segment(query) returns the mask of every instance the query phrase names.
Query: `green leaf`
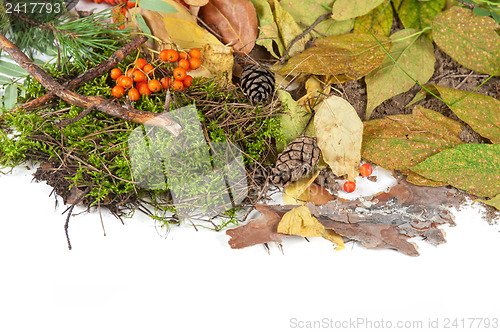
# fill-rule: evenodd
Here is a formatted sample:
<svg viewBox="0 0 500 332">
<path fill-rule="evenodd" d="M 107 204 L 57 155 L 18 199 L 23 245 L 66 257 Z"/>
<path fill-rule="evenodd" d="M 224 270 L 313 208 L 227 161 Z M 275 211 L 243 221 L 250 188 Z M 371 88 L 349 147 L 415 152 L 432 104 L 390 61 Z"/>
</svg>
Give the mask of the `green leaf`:
<svg viewBox="0 0 500 332">
<path fill-rule="evenodd" d="M 287 144 L 296 138 L 301 135 L 311 119 L 312 115 L 308 110 L 301 106 L 297 104 L 297 103 L 288 92 L 280 89 L 276 91 L 281 102 L 287 106 L 287 111 L 283 114 L 280 115 L 280 122 L 281 130 L 284 135 L 285 140 Z M 284 147 L 284 145 L 277 147 L 280 152 Z"/>
<path fill-rule="evenodd" d="M 463 144 L 451 149 L 445 150 L 427 159 L 421 163 L 410 169 L 423 176 L 433 180 L 445 182 L 457 188 L 465 190 L 469 193 L 474 195 L 488 197 L 493 197 L 500 194 L 500 144 L 474 144 Z"/>
<path fill-rule="evenodd" d="M 362 77 L 379 66 L 385 57 L 385 53 L 374 38 L 368 34 L 357 34 L 352 34 L 338 35 L 315 39 L 315 46 L 309 48 L 300 54 L 291 58 L 278 72 L 286 75 L 292 72 L 298 72 L 322 75 L 335 75 L 336 82 L 344 82 L 353 79 L 357 79 Z M 390 44 L 388 38 L 379 35 L 378 39 L 387 49 Z"/>
<path fill-rule="evenodd" d="M 433 23 L 433 36 L 436 43 L 443 51 L 466 68 L 482 73 L 494 75 L 500 75 L 500 36 L 494 31 L 500 28 L 500 24 L 496 22 L 491 17 L 479 17 L 473 14 L 471 10 L 459 7 L 452 7 L 451 9 L 436 16 Z"/>
<path fill-rule="evenodd" d="M 490 11 L 487 9 L 477 6 L 476 5 L 473 9 L 473 14 L 477 16 L 490 16 Z"/>
<path fill-rule="evenodd" d="M 327 8 L 332 4 L 332 0 L 315 0 L 313 1 L 293 0 L 291 1 L 281 1 L 280 3 L 284 10 L 288 12 L 296 22 L 302 24 L 304 29 L 312 25 L 319 16 L 332 10 Z M 315 37 L 327 36 L 348 33 L 353 27 L 354 21 L 350 19 L 335 20 L 331 18 L 327 18 L 313 29 L 319 33 L 314 32 L 310 33 Z M 376 0 L 380 2 L 384 0 Z"/>
<path fill-rule="evenodd" d="M 150 29 L 146 23 L 143 17 L 140 13 L 136 13 L 135 17 L 137 24 L 143 33 L 147 35 L 152 35 L 152 33 Z M 152 39 L 150 36 L 149 40 L 151 41 Z"/>
<path fill-rule="evenodd" d="M 28 74 L 24 69 L 15 63 L 10 62 L 6 61 L 0 59 L 0 74 L 2 74 L 6 76 L 20 77 L 24 76 Z"/>
<path fill-rule="evenodd" d="M 0 75 L 0 85 L 2 85 L 7 84 L 12 82 L 12 80 L 8 77 Z"/>
<path fill-rule="evenodd" d="M 365 15 L 385 1 L 386 0 L 336 0 L 332 7 L 332 18 L 336 20 L 345 20 Z"/>
<path fill-rule="evenodd" d="M 161 0 L 140 0 L 139 5 L 141 7 L 144 9 L 154 11 L 168 13 L 176 13 L 177 9 L 168 3 Z"/>
<path fill-rule="evenodd" d="M 431 25 L 432 21 L 436 15 L 440 13 L 444 8 L 446 0 L 430 0 L 426 1 L 414 0 L 393 0 L 394 6 L 399 17 L 405 28 L 414 28 L 420 30 Z"/>
<path fill-rule="evenodd" d="M 278 27 L 274 19 L 274 16 L 270 5 L 267 0 L 250 0 L 253 4 L 256 10 L 257 15 L 259 20 L 259 33 L 257 41 L 256 39 L 256 44 L 265 47 L 275 58 L 279 58 L 280 56 L 274 52 L 273 42 L 277 45 L 279 53 L 282 54 L 284 53 L 286 48 L 280 38 L 279 33 Z"/>
<path fill-rule="evenodd" d="M 302 29 L 300 27 L 296 22 L 292 15 L 282 7 L 281 3 L 276 0 L 269 0 L 270 7 L 273 12 L 275 21 L 277 26 L 280 38 L 280 43 L 277 43 L 279 47 L 280 44 L 285 48 L 279 52 L 283 54 L 290 44 L 296 37 L 302 33 Z M 305 37 L 295 43 L 289 52 L 289 56 L 292 56 L 298 54 L 304 50 L 306 44 L 310 37 Z"/>
<path fill-rule="evenodd" d="M 422 84 L 426 83 L 433 75 L 435 59 L 434 54 L 434 49 L 431 41 L 425 36 L 421 34 L 416 34 L 416 30 L 412 29 L 406 29 L 397 32 L 390 37 L 393 41 L 393 46 L 390 52 L 391 57 L 387 56 L 381 66 L 366 76 L 365 80 L 367 88 L 367 103 L 366 118 L 369 119 L 372 111 L 380 104 L 384 101 L 396 95 L 407 91 L 414 86 L 415 80 Z"/>
<path fill-rule="evenodd" d="M 366 160 L 390 170 L 398 170 L 405 174 L 410 174 L 410 168 L 442 150 L 463 144 L 458 135 L 462 130 L 461 124 L 439 113 L 416 105 L 412 114 L 388 116 L 384 118 L 364 122 L 362 157 Z"/>
<path fill-rule="evenodd" d="M 494 207 L 498 210 L 500 210 L 500 194 L 489 200 L 479 200 L 482 202 L 486 204 Z"/>
<path fill-rule="evenodd" d="M 357 18 L 354 28 L 354 33 L 366 33 L 370 31 L 375 35 L 382 35 L 389 36 L 392 27 L 393 21 L 393 11 L 389 1 L 380 5 L 367 14 L 363 16 Z"/>
<path fill-rule="evenodd" d="M 4 108 L 8 110 L 9 110 L 15 107 L 17 102 L 18 90 L 17 86 L 15 84 L 11 84 L 6 87 L 4 95 Z"/>
<path fill-rule="evenodd" d="M 472 129 L 482 136 L 492 141 L 492 143 L 500 143 L 500 101 L 492 97 L 486 95 L 458 90 L 432 84 L 424 86 L 434 94 L 440 94 L 443 100 L 460 119 L 470 125 Z M 415 97 L 411 103 L 423 99 L 428 92 L 422 89 Z"/>
</svg>

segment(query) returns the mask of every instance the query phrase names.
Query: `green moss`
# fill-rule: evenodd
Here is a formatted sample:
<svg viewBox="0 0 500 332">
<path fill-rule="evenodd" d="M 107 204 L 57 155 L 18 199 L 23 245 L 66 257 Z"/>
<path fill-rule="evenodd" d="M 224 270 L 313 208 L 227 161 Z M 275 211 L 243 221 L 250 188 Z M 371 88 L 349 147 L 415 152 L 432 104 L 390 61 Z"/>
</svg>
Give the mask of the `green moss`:
<svg viewBox="0 0 500 332">
<path fill-rule="evenodd" d="M 67 178 L 73 186 L 90 188 L 85 199 L 88 205 L 101 205 L 122 204 L 125 197 L 133 197 L 133 201 L 140 200 L 147 201 L 152 208 L 151 217 L 167 222 L 176 223 L 175 219 L 166 216 L 175 211 L 170 198 L 162 188 L 144 189 L 134 184 L 128 145 L 129 134 L 139 125 L 94 111 L 75 123 L 60 127 L 56 126 L 59 121 L 73 118 L 84 110 L 60 100 L 53 109 L 47 109 L 29 113 L 21 111 L 5 115 L 3 129 L 0 133 L 0 164 L 6 166 L 15 166 L 26 160 L 49 161 L 56 165 L 66 165 L 71 172 Z M 220 105 L 226 105 L 215 114 L 207 115 L 213 110 L 208 102 L 197 103 L 198 116 L 206 131 L 206 136 L 213 142 L 234 141 L 244 152 L 244 159 L 247 164 L 256 160 L 263 163 L 262 156 L 268 153 L 270 142 L 283 139 L 277 117 L 269 116 L 260 116 L 263 112 L 263 107 L 239 109 L 229 109 L 229 103 L 246 104 L 245 97 L 238 89 L 226 91 L 214 81 L 196 79 L 186 95 L 176 93 L 170 109 L 194 103 L 200 98 L 204 101 L 213 101 Z M 105 74 L 90 81 L 75 91 L 83 95 L 111 98 L 111 79 Z M 131 105 L 136 109 L 159 113 L 163 112 L 164 107 L 165 93 L 142 98 Z M 27 100 L 39 97 L 46 92 L 40 83 L 28 76 L 23 87 Z M 236 116 L 248 116 L 249 109 L 255 118 L 245 126 L 231 125 L 220 125 L 229 115 Z M 215 228 L 219 229 L 236 221 L 235 209 L 226 211 L 225 216 Z M 186 190 L 206 196 L 211 187 L 198 185 L 189 186 Z M 69 78 L 54 66 L 45 69 L 54 77 L 58 77 L 65 81 Z M 193 153 L 208 154 L 208 145 Z M 204 158 L 193 157 L 192 160 L 199 160 Z M 182 173 L 184 168 L 178 167 Z"/>
</svg>

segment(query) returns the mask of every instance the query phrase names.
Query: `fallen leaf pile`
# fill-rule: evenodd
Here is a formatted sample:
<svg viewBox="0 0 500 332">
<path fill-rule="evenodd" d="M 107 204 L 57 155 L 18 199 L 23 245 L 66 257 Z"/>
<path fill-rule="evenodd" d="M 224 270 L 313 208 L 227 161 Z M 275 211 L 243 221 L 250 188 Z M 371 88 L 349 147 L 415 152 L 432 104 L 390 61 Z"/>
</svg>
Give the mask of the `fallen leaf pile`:
<svg viewBox="0 0 500 332">
<path fill-rule="evenodd" d="M 355 241 L 370 249 L 380 249 L 384 248 L 393 249 L 411 256 L 418 256 L 417 246 L 408 239 L 415 237 L 422 237 L 425 241 L 437 246 L 445 242 L 444 232 L 437 227 L 446 224 L 454 226 L 453 217 L 447 208 L 459 203 L 461 199 L 454 188 L 441 187 L 433 188 L 413 185 L 400 178 L 400 182 L 387 193 L 381 193 L 369 200 L 361 199 L 346 202 L 338 200 L 333 200 L 321 206 L 309 202 L 302 207 L 274 205 L 265 206 L 261 205 L 256 208 L 263 213 L 258 219 L 252 220 L 243 226 L 226 231 L 231 238 L 228 242 L 232 248 L 238 249 L 262 243 L 273 242 L 281 243 L 283 237 L 288 235 L 311 236 L 321 236 L 337 244 L 338 248 L 343 248 L 343 242 L 340 237 L 348 241 Z"/>
</svg>

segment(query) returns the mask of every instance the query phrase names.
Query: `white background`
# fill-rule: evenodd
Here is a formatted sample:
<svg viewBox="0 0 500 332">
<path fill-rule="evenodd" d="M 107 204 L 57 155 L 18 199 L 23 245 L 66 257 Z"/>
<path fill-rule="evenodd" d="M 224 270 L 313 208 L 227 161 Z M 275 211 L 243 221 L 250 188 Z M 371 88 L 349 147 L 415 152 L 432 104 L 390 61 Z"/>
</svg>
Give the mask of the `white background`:
<svg viewBox="0 0 500 332">
<path fill-rule="evenodd" d="M 73 250 L 68 250 L 64 230 L 65 216 L 61 198 L 56 209 L 54 197 L 49 197 L 52 188 L 43 183 L 32 182 L 34 169 L 23 166 L 14 169 L 12 174 L 0 175 L 0 331 L 192 331 L 210 329 L 221 331 L 289 331 L 300 330 L 296 325 L 318 320 L 325 324 L 323 330 L 360 331 L 377 330 L 361 323 L 357 328 L 336 328 L 328 323 L 347 324 L 358 319 L 369 319 L 376 327 L 389 322 L 395 326 L 398 321 L 422 322 L 422 328 L 391 329 L 405 331 L 484 330 L 480 329 L 444 328 L 445 320 L 459 318 L 458 325 L 468 327 L 472 318 L 500 319 L 499 300 L 500 296 L 498 255 L 500 251 L 499 226 L 492 226 L 480 217 L 481 209 L 476 205 L 455 213 L 457 227 L 445 227 L 447 243 L 436 248 L 418 240 L 421 256 L 414 258 L 389 250 L 367 250 L 357 245 L 347 244 L 346 249 L 336 252 L 328 241 L 312 237 L 309 243 L 302 239 L 284 239 L 284 254 L 272 243 L 270 256 L 261 245 L 241 250 L 230 250 L 226 234 L 200 229 L 197 233 L 191 226 L 175 227 L 167 234 L 149 218 L 139 215 L 125 221 L 125 225 L 104 211 L 103 216 L 106 233 L 104 237 L 98 213 L 82 214 L 71 219 L 69 229 Z M 434 325 L 437 318 L 439 329 L 428 328 L 430 319 Z"/>
</svg>

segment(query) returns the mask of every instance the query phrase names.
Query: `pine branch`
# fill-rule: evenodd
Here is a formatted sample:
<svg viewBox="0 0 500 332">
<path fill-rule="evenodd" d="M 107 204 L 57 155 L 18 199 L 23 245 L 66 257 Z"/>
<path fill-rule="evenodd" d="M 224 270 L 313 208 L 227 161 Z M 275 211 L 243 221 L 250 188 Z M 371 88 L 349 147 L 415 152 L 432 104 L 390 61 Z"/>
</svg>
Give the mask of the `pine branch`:
<svg viewBox="0 0 500 332">
<path fill-rule="evenodd" d="M 81 86 L 92 79 L 99 76 L 108 71 L 141 45 L 148 39 L 143 35 L 142 35 L 133 39 L 113 54 L 105 61 L 98 65 L 81 74 L 72 80 L 62 85 L 65 87 L 72 90 Z M 36 99 L 19 106 L 20 109 L 28 110 L 32 110 L 47 104 L 56 96 L 52 93 L 48 93 Z"/>
<path fill-rule="evenodd" d="M 0 47 L 12 57 L 16 63 L 23 68 L 49 91 L 70 104 L 85 108 L 93 108 L 106 114 L 126 120 L 141 124 L 147 123 L 149 125 L 163 128 L 170 132 L 175 136 L 179 135 L 181 129 L 180 125 L 165 115 L 165 113 L 161 115 L 134 109 L 127 109 L 116 103 L 97 96 L 84 96 L 70 90 L 61 85 L 56 81 L 41 68 L 30 60 L 20 49 L 2 34 L 0 34 Z"/>
</svg>

